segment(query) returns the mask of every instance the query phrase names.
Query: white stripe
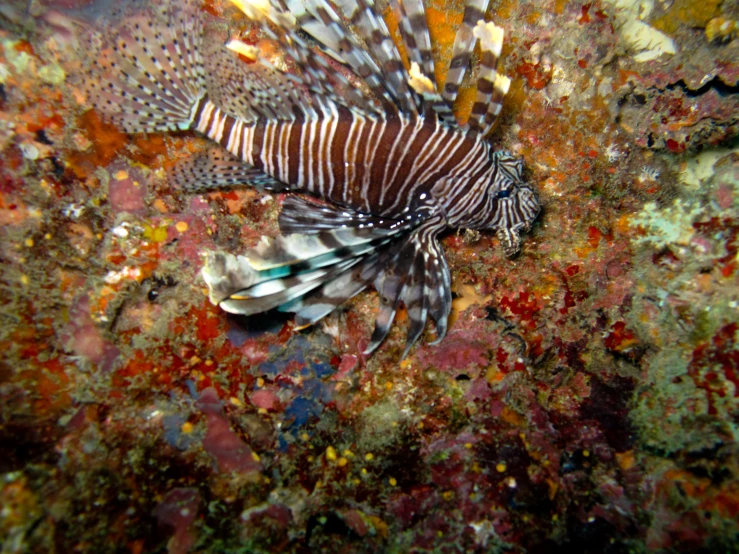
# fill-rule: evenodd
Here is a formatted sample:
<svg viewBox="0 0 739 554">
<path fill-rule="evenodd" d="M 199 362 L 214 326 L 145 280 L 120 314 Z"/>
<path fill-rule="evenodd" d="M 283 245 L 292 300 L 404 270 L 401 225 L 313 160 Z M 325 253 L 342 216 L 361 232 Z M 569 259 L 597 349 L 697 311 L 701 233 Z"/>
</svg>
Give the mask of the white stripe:
<svg viewBox="0 0 739 554">
<path fill-rule="evenodd" d="M 282 154 L 280 158 L 281 170 L 281 180 L 288 184 L 290 163 L 289 146 L 289 138 L 295 123 L 291 121 L 292 122 L 282 124 L 283 129 L 280 138 L 282 149 L 281 147 Z"/>
<path fill-rule="evenodd" d="M 242 153 L 241 158 L 249 163 L 249 164 L 254 165 L 253 154 L 253 138 L 255 125 L 253 124 L 244 127 L 243 133 L 242 148 Z"/>
<path fill-rule="evenodd" d="M 210 118 L 212 112 L 215 108 L 215 106 L 212 102 L 208 101 L 205 106 L 203 110 L 200 118 L 197 125 L 196 130 L 201 133 L 206 134 L 207 128 L 207 123 Z"/>
<path fill-rule="evenodd" d="M 272 165 L 272 153 L 270 141 L 270 135 L 274 133 L 275 122 L 270 121 L 265 125 L 260 156 L 265 173 L 273 177 L 275 177 L 274 171 Z"/>
<path fill-rule="evenodd" d="M 330 168 L 323 163 L 321 152 L 326 139 L 326 129 L 331 123 L 330 118 L 327 116 L 324 108 L 318 136 L 319 143 L 317 152 L 316 152 L 318 164 L 318 170 L 317 174 L 318 178 L 318 189 L 322 197 L 327 198 L 326 191 L 324 187 L 325 183 L 325 175 L 330 173 Z"/>
<path fill-rule="evenodd" d="M 306 120 L 299 127 L 298 148 L 298 173 L 296 186 L 302 188 L 306 188 L 304 165 L 305 157 L 303 148 L 304 142 L 304 135 L 306 128 L 310 123 Z"/>
<path fill-rule="evenodd" d="M 215 132 L 213 138 L 216 142 L 220 143 L 222 139 L 226 121 L 228 116 L 219 109 L 216 114 L 217 118 L 217 123 L 215 127 Z"/>
<path fill-rule="evenodd" d="M 227 145 L 226 149 L 233 154 L 238 155 L 239 150 L 238 145 L 238 141 L 240 137 L 240 128 L 243 123 L 242 119 L 236 119 L 234 125 L 232 126 L 231 131 Z"/>
<path fill-rule="evenodd" d="M 372 167 L 375 162 L 376 153 L 380 143 L 379 139 L 384 133 L 387 121 L 383 118 L 374 121 L 368 139 L 368 144 L 374 146 L 370 152 L 370 148 L 363 148 L 361 144 L 357 150 L 363 153 L 361 161 L 363 165 L 363 177 L 361 197 L 364 202 L 364 211 L 368 212 L 372 212 L 369 202 L 368 190 L 371 183 L 371 171 Z M 374 136 L 375 129 L 379 129 L 378 137 Z"/>
<path fill-rule="evenodd" d="M 354 163 L 349 160 L 356 155 L 357 146 L 355 144 L 354 152 L 349 152 L 349 147 L 353 140 L 358 140 L 361 135 L 366 120 L 360 117 L 352 111 L 352 121 L 349 127 L 343 153 L 343 159 L 345 164 L 344 177 L 344 186 L 342 199 L 345 204 L 350 201 L 350 191 L 352 187 L 355 170 Z M 352 176 L 350 179 L 350 172 Z"/>
<path fill-rule="evenodd" d="M 326 150 L 326 158 L 321 165 L 324 167 L 329 179 L 329 188 L 327 196 L 329 198 L 333 198 L 333 190 L 335 183 L 335 173 L 333 170 L 332 149 L 334 137 L 336 132 L 339 120 L 338 113 L 334 104 L 331 102 L 331 115 L 330 120 L 331 126 L 328 136 L 324 138 Z"/>
</svg>

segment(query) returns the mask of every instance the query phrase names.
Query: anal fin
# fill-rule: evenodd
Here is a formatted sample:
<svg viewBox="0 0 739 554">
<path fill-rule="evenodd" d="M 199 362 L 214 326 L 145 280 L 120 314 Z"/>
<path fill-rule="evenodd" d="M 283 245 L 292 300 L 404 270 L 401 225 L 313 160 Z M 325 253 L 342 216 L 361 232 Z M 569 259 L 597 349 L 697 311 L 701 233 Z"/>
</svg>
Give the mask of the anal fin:
<svg viewBox="0 0 739 554">
<path fill-rule="evenodd" d="M 199 193 L 232 188 L 239 185 L 250 185 L 260 189 L 274 192 L 287 190 L 289 186 L 267 175 L 260 170 L 244 162 L 221 147 L 214 147 L 202 152 L 194 154 L 176 164 L 169 172 L 169 179 L 182 189 L 190 192 Z"/>
<path fill-rule="evenodd" d="M 285 235 L 293 233 L 312 234 L 327 230 L 350 229 L 367 232 L 373 229 L 381 229 L 390 232 L 396 232 L 407 228 L 407 222 L 378 217 L 351 209 L 319 201 L 312 198 L 293 195 L 287 197 L 283 203 L 279 218 L 280 231 Z"/>
</svg>

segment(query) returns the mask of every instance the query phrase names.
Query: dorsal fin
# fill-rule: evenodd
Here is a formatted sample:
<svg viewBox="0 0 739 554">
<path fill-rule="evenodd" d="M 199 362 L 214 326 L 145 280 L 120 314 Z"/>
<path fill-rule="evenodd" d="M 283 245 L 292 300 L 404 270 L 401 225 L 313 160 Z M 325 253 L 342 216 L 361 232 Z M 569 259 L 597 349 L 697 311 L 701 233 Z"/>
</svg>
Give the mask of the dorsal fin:
<svg viewBox="0 0 739 554">
<path fill-rule="evenodd" d="M 337 0 L 336 4 L 344 16 L 352 22 L 367 41 L 367 48 L 378 62 L 382 70 L 386 87 L 402 112 L 410 114 L 417 113 L 418 109 L 418 99 L 408 84 L 408 74 L 383 18 L 377 11 L 372 0 Z"/>
<path fill-rule="evenodd" d="M 487 22 L 480 20 L 473 31 L 474 36 L 479 39 L 482 56 L 478 80 L 476 96 L 468 124 L 471 130 L 483 135 L 487 133 L 500 110 L 501 106 L 500 102 L 507 91 L 510 82 L 506 77 L 497 75 L 497 67 L 501 52 L 504 33 L 503 29 L 492 22 Z M 499 101 L 491 107 L 491 100 L 496 93 L 500 96 Z M 494 111 L 491 118 L 491 123 L 487 123 L 487 117 L 492 107 Z"/>
<path fill-rule="evenodd" d="M 469 63 L 477 39 L 472 32 L 479 20 L 483 20 L 490 0 L 467 0 L 466 3 L 462 22 L 455 37 L 449 69 L 442 91 L 442 95 L 446 102 L 451 106 L 455 101 Z"/>
<path fill-rule="evenodd" d="M 271 120 L 294 120 L 297 113 L 306 111 L 305 97 L 300 95 L 294 83 L 284 74 L 269 66 L 258 58 L 252 63 L 246 63 L 236 57 L 230 50 L 218 44 L 203 55 L 206 75 L 206 85 L 210 99 L 224 111 L 251 123 L 259 118 Z"/>
<path fill-rule="evenodd" d="M 416 62 L 423 73 L 430 77 L 434 77 L 434 62 L 431 47 L 431 40 L 427 23 L 425 9 L 422 0 L 390 0 L 390 4 L 394 12 L 399 25 L 399 29 L 410 62 Z"/>
<path fill-rule="evenodd" d="M 344 75 L 332 68 L 322 55 L 316 52 L 296 33 L 297 23 L 296 19 L 287 9 L 287 5 L 276 0 L 271 5 L 268 1 L 258 3 L 247 0 L 231 0 L 235 5 L 260 26 L 265 35 L 279 44 L 284 52 L 295 64 L 300 71 L 300 75 L 291 75 L 307 88 L 320 105 L 326 100 L 351 109 L 359 109 L 368 114 L 382 114 L 373 104 L 371 99 L 365 97 L 358 88 L 347 79 Z M 303 21 L 307 21 L 309 12 L 299 12 Z M 342 90 L 346 99 L 335 91 Z M 265 60 L 261 60 L 262 64 L 269 65 Z"/>
<path fill-rule="evenodd" d="M 364 81 L 376 97 L 386 106 L 394 101 L 392 95 L 384 85 L 382 71 L 370 54 L 360 45 L 330 5 L 323 0 L 285 0 L 286 6 L 295 17 L 298 25 L 305 31 L 322 44 L 330 55 L 339 61 L 348 65 L 356 75 Z"/>
</svg>

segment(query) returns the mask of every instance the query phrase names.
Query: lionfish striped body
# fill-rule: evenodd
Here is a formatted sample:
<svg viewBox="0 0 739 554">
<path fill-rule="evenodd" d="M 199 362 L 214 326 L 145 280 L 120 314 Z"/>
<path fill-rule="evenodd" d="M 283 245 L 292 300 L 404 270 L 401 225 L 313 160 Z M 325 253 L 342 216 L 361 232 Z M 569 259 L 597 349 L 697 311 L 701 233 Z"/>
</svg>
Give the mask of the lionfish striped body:
<svg viewBox="0 0 739 554">
<path fill-rule="evenodd" d="M 263 243 L 243 257 L 219 252 L 209 254 L 203 272 L 213 302 L 230 312 L 250 315 L 275 308 L 295 312 L 298 325 L 310 325 L 371 284 L 380 293 L 380 309 L 368 353 L 382 342 L 402 301 L 411 320 L 406 350 L 419 338 L 429 317 L 436 322 L 437 341 L 444 337 L 451 304 L 450 273 L 436 236 L 448 226 L 495 230 L 509 256 L 518 251 L 520 231 L 527 230 L 540 209 L 534 191 L 523 183 L 522 160 L 504 152 L 494 152 L 484 138 L 495 122 L 509 81 L 495 72 L 502 41 L 502 30 L 483 19 L 488 0 L 469 0 L 442 94 L 426 75 L 434 75 L 430 41 L 421 0 L 392 1 L 411 66 L 407 72 L 381 17 L 369 0 L 344 0 L 337 3 L 344 19 L 324 0 L 277 0 L 259 5 L 233 1 L 283 48 L 299 74 L 287 74 L 261 58 L 247 65 L 223 48 L 204 52 L 200 17 L 191 5 L 175 10 L 168 3 L 158 12 L 118 27 L 114 45 L 103 41 L 88 84 L 96 106 L 130 133 L 192 128 L 212 139 L 229 153 L 212 153 L 194 158 L 174 171 L 173 177 L 191 191 L 250 184 L 267 190 L 295 192 L 284 201 L 279 222 L 283 237 Z M 451 109 L 477 38 L 483 51 L 476 99 L 468 125 L 458 126 Z M 371 92 L 353 85 L 295 32 L 296 25 L 315 37 L 333 56 L 346 64 Z M 345 18 L 368 39 L 367 49 L 361 47 L 344 23 Z"/>
</svg>

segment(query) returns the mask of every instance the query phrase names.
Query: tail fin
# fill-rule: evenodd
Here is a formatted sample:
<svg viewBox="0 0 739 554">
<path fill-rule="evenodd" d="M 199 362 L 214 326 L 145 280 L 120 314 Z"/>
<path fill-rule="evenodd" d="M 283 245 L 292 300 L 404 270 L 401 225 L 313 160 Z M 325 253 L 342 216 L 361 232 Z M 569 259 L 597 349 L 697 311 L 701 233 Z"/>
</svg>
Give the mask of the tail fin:
<svg viewBox="0 0 739 554">
<path fill-rule="evenodd" d="M 202 24 L 193 1 L 180 2 L 164 2 L 163 7 L 131 17 L 104 33 L 91 37 L 89 54 L 91 65 L 85 75 L 85 87 L 94 107 L 128 133 L 136 132 L 185 130 L 190 127 L 197 103 L 205 94 L 205 74 L 201 57 L 202 39 Z"/>
</svg>

